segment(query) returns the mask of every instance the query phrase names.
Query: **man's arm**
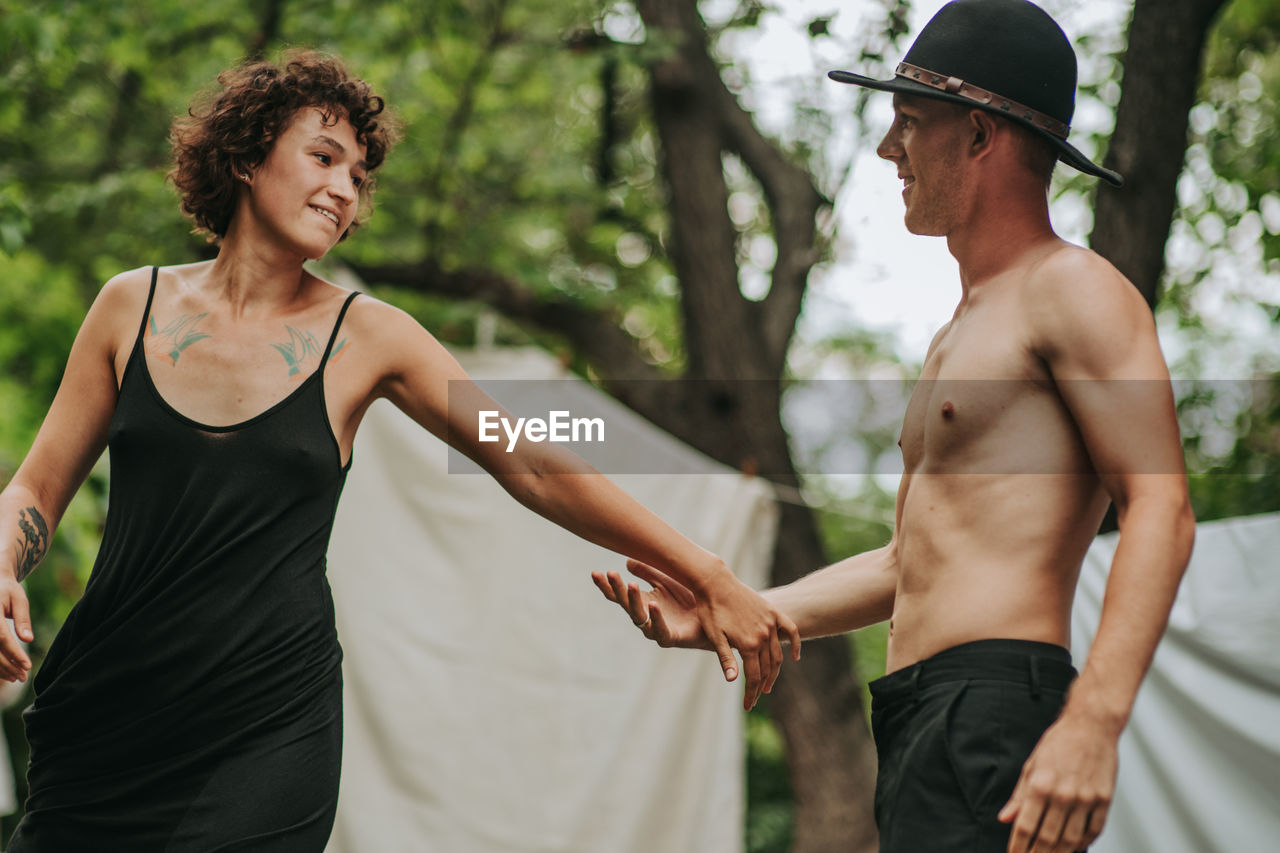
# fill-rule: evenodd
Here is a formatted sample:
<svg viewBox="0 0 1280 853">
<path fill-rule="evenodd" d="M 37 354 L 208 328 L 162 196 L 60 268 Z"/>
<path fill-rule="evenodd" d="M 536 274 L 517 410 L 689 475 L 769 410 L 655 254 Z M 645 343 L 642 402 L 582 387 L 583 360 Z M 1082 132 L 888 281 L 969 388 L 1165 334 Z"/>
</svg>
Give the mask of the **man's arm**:
<svg viewBox="0 0 1280 853">
<path fill-rule="evenodd" d="M 892 614 L 898 575 L 896 544 L 892 541 L 881 548 L 857 554 L 809 574 L 790 584 L 768 590 L 764 594 L 767 599 L 795 621 L 802 638 L 807 639 L 843 633 L 889 619 Z"/>
<path fill-rule="evenodd" d="M 847 632 L 888 619 L 892 614 L 897 582 L 896 546 L 892 541 L 884 547 L 855 555 L 809 574 L 790 584 L 764 591 L 763 597 L 795 623 L 802 640 Z M 617 572 L 593 572 L 593 580 L 604 596 L 622 608 L 647 637 L 664 647 L 710 648 L 694 612 L 690 594 L 678 583 L 652 567 L 633 560 L 628 562 L 628 568 L 635 576 L 651 584 L 652 590 L 641 590 L 636 583 L 625 583 Z"/>
<path fill-rule="evenodd" d="M 1011 799 L 999 815 L 1013 824 L 1009 851 L 1072 851 L 1086 847 L 1102 830 L 1115 784 L 1117 743 L 1162 634 L 1191 551 L 1194 529 L 1171 387 L 1151 314 L 1135 288 L 1101 257 L 1073 247 L 1059 252 L 1045 262 L 1028 289 L 1034 348 L 1052 372 L 1057 389 L 1077 425 L 1098 476 L 1117 509 L 1120 539 L 1113 561 L 1096 638 L 1058 721 L 1048 729 L 1026 763 Z"/>
<path fill-rule="evenodd" d="M 852 556 L 811 573 L 787 585 L 766 590 L 762 596 L 793 622 L 803 640 L 851 631 L 892 617 L 899 571 L 898 538 L 904 503 L 912 475 L 906 472 L 899 482 L 895 511 L 895 533 L 886 546 Z M 692 596 L 680 583 L 649 565 L 633 560 L 628 562 L 629 571 L 652 586 L 647 592 L 634 583 L 625 583 L 617 572 L 594 572 L 591 577 L 604 596 L 625 610 L 646 637 L 665 647 L 710 648 L 692 609 Z M 932 354 L 946 327 L 935 336 L 928 351 Z"/>
</svg>

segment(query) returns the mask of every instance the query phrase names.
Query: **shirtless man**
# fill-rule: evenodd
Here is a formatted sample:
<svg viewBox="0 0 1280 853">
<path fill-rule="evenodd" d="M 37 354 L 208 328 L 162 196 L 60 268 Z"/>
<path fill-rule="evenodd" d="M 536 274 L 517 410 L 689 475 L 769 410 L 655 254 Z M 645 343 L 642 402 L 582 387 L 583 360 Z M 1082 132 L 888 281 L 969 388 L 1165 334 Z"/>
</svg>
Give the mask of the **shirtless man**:
<svg viewBox="0 0 1280 853">
<path fill-rule="evenodd" d="M 1023 0 L 960 0 L 943 8 L 921 33 L 893 80 L 876 81 L 846 72 L 831 72 L 836 80 L 894 92 L 894 121 L 877 150 L 904 179 L 905 225 L 914 234 L 944 236 L 960 270 L 961 296 L 951 321 L 936 334 L 906 411 L 900 441 L 905 467 L 897 497 L 895 532 L 886 547 L 856 555 L 765 594 L 808 638 L 835 634 L 890 619 L 886 676 L 871 684 L 879 770 L 875 808 L 883 853 L 1068 852 L 1085 848 L 1102 830 L 1116 779 L 1117 743 L 1168 616 L 1194 537 L 1170 384 L 1150 311 L 1136 289 L 1102 257 L 1057 238 L 1049 221 L 1046 186 L 1056 159 L 1118 184 L 1120 178 L 1090 162 L 1064 140 L 1076 88 L 1074 56 L 1064 34 L 1045 13 Z M 654 587 L 646 591 L 612 573 L 594 575 L 605 596 L 624 607 L 646 636 L 665 646 L 705 647 L 685 591 L 652 568 L 631 562 L 631 571 Z M 1120 534 L 1096 641 L 1077 679 L 1068 651 L 1071 607 L 1081 563 L 1110 501 L 1116 505 Z"/>
</svg>

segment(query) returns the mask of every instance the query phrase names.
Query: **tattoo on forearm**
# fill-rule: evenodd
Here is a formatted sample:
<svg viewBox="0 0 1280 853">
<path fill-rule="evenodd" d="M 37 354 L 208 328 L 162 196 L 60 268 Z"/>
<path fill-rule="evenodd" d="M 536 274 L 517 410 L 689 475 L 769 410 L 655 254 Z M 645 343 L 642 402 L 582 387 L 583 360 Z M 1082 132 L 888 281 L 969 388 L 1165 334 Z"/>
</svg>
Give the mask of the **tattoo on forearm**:
<svg viewBox="0 0 1280 853">
<path fill-rule="evenodd" d="M 46 553 L 49 540 L 49 532 L 47 524 L 43 516 L 36 507 L 31 506 L 19 511 L 18 525 L 21 535 L 17 541 L 17 580 L 22 581 L 34 570 Z"/>
<path fill-rule="evenodd" d="M 195 330 L 197 326 L 208 314 L 202 313 L 197 315 L 184 314 L 160 328 L 153 314 L 148 318 L 147 350 L 155 355 L 169 357 L 175 367 L 182 351 L 193 344 L 211 336 Z"/>
</svg>

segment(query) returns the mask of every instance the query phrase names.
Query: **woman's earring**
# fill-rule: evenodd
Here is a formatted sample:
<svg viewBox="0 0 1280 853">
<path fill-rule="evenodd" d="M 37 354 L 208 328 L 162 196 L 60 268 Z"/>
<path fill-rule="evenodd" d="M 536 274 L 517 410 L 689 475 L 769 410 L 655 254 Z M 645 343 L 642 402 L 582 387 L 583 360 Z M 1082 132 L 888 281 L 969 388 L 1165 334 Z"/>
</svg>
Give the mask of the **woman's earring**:
<svg viewBox="0 0 1280 853">
<path fill-rule="evenodd" d="M 245 183 L 249 183 L 250 181 L 249 174 L 242 172 L 236 176 Z"/>
</svg>

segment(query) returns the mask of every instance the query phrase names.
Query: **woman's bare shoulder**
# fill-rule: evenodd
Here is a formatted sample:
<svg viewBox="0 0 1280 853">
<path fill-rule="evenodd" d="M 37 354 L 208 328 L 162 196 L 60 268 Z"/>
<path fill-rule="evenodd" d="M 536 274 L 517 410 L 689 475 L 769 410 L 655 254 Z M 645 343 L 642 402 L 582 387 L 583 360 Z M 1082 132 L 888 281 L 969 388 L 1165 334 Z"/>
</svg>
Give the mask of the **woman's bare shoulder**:
<svg viewBox="0 0 1280 853">
<path fill-rule="evenodd" d="M 141 293 L 144 298 L 149 288 L 153 269 L 150 265 L 120 272 L 105 282 L 100 291 L 99 298 L 114 299 L 120 299 Z"/>
<path fill-rule="evenodd" d="M 426 331 L 413 317 L 403 310 L 364 292 L 360 292 L 358 297 L 352 301 L 344 325 L 349 324 L 355 329 L 365 332 L 372 336 L 387 336 L 394 339 L 405 334 L 416 335 Z"/>
<path fill-rule="evenodd" d="M 93 322 L 110 326 L 113 330 L 127 318 L 129 323 L 136 327 L 144 310 L 149 292 L 153 267 L 147 266 L 122 272 L 109 279 L 101 288 L 86 319 L 86 323 Z"/>
<path fill-rule="evenodd" d="M 361 293 L 352 303 L 343 324 L 343 332 L 366 353 L 382 379 L 402 376 L 421 371 L 442 371 L 453 376 L 452 358 L 434 336 L 411 315 L 404 310 L 365 293 Z"/>
</svg>

